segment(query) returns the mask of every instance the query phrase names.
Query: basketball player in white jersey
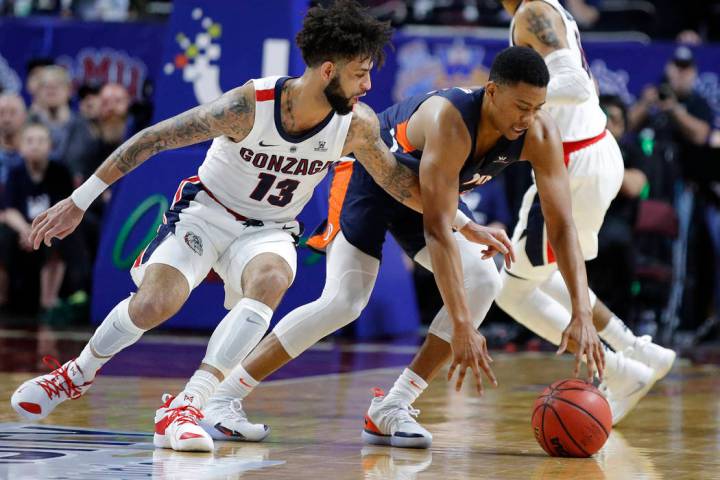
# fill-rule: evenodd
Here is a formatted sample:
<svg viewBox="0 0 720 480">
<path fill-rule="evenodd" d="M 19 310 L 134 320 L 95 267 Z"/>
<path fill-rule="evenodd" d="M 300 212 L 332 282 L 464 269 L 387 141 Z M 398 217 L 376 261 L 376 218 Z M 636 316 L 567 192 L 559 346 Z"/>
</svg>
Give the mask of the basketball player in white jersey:
<svg viewBox="0 0 720 480">
<path fill-rule="evenodd" d="M 551 115 L 560 130 L 567 169 L 570 177 L 573 215 L 584 257 L 588 260 L 597 257 L 598 235 L 606 211 L 623 182 L 624 167 L 621 153 L 612 135 L 606 132 L 606 116 L 601 110 L 594 82 L 582 49 L 578 27 L 570 14 L 555 0 L 503 0 L 503 6 L 513 17 L 510 30 L 510 44 L 533 48 L 544 57 L 550 73 L 545 110 Z M 495 302 L 513 318 L 542 337 L 556 345 L 560 343 L 562 333 L 570 321 L 570 301 L 565 284 L 558 271 L 555 255 L 547 240 L 547 231 L 538 200 L 536 186 L 532 185 L 525 194 L 513 238 L 517 261 L 503 272 L 503 287 Z M 649 337 L 637 337 L 590 291 L 594 324 L 600 335 L 616 352 L 606 351 L 605 377 L 601 385 L 608 397 L 613 413 L 613 424 L 620 422 L 654 384 L 668 373 L 675 359 L 675 352 L 652 343 Z"/>
<path fill-rule="evenodd" d="M 311 8 L 296 40 L 308 67 L 300 78 L 265 78 L 252 80 L 217 99 L 141 131 L 114 151 L 90 178 L 69 197 L 34 219 L 30 240 L 35 249 L 70 234 L 81 221 L 85 210 L 106 188 L 158 152 L 214 139 L 196 176 L 182 181 L 157 235 L 132 266 L 132 277 L 139 289 L 117 305 L 101 323 L 79 357 L 42 376 L 24 382 L 10 399 L 14 409 L 28 420 L 44 419 L 60 402 L 80 397 L 91 385 L 98 369 L 116 353 L 136 342 L 144 332 L 164 322 L 179 310 L 191 292 L 213 267 L 225 282 L 225 307 L 231 309 L 212 334 L 203 363 L 178 396 L 165 395 L 155 418 L 155 446 L 177 450 L 212 451 L 213 439 L 198 425 L 203 407 L 217 385 L 261 339 L 280 300 L 294 279 L 296 264 L 294 237 L 300 233 L 295 219 L 333 162 L 351 151 L 378 183 L 400 202 L 421 209 L 416 176 L 394 158 L 380 138 L 377 116 L 358 99 L 370 89 L 370 71 L 374 62 L 383 60 L 383 49 L 392 35 L 389 26 L 374 19 L 352 1 L 340 0 L 329 8 Z M 267 436 L 267 428 L 249 429 L 243 432 L 250 440 Z"/>
</svg>

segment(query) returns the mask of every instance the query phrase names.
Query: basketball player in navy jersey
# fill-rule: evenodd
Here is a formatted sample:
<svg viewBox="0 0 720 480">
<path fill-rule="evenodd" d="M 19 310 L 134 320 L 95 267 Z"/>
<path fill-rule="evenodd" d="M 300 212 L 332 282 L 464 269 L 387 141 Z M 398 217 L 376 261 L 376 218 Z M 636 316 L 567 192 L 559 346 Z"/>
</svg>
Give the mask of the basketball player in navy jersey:
<svg viewBox="0 0 720 480">
<path fill-rule="evenodd" d="M 37 217 L 33 223 L 30 240 L 34 248 L 70 234 L 79 224 L 87 207 L 110 185 L 158 152 L 214 139 L 197 175 L 182 181 L 156 237 L 136 260 L 131 272 L 139 290 L 118 304 L 100 325 L 80 355 L 49 373 L 24 382 L 11 397 L 12 408 L 29 420 L 43 419 L 62 401 L 78 398 L 89 389 L 98 369 L 114 355 L 137 341 L 144 332 L 162 323 L 178 311 L 194 287 L 214 268 L 225 282 L 227 315 L 213 332 L 202 364 L 178 396 L 163 396 L 163 406 L 156 412 L 154 445 L 177 450 L 211 451 L 214 441 L 199 425 L 201 410 L 216 387 L 264 335 L 276 307 L 295 276 L 296 260 L 293 234 L 300 234 L 296 217 L 334 161 L 352 152 L 373 179 L 397 201 L 420 210 L 417 176 L 407 167 L 399 164 L 382 141 L 376 115 L 358 100 L 370 89 L 370 71 L 374 62 L 383 60 L 383 49 L 392 34 L 388 25 L 377 21 L 352 1 L 340 0 L 329 8 L 311 8 L 296 39 L 308 68 L 300 78 L 275 77 L 254 79 L 210 102 L 143 130 L 114 151 L 93 176 L 69 197 Z M 268 428 L 247 423 L 234 425 L 245 438 L 259 440 L 268 434 Z M 478 361 L 473 350 L 462 358 L 466 362 Z M 493 236 L 492 243 L 505 249 Z"/>
<path fill-rule="evenodd" d="M 576 22 L 557 0 L 503 0 L 503 6 L 513 17 L 510 30 L 510 44 L 530 47 L 543 56 L 550 73 L 545 110 L 558 126 L 569 177 L 574 218 L 584 259 L 591 260 L 597 256 L 598 235 L 605 213 L 623 183 L 624 166 L 621 153 L 614 138 L 606 130 L 607 119 L 601 108 L 592 75 L 584 55 Z M 503 287 L 497 299 L 497 304 L 516 320 L 548 341 L 557 344 L 561 341 L 561 334 L 570 320 L 570 297 L 558 270 L 554 249 L 548 245 L 546 230 L 550 225 L 543 221 L 544 208 L 540 209 L 537 193 L 538 189 L 533 184 L 525 194 L 513 238 L 518 261 L 503 272 Z M 649 336 L 638 337 L 590 291 L 593 321 L 599 334 L 615 351 L 607 349 L 605 378 L 600 387 L 608 398 L 613 414 L 613 424 L 620 422 L 659 379 L 667 375 L 675 359 L 675 352 L 654 344 Z"/>
<path fill-rule="evenodd" d="M 485 182 L 514 162 L 525 158 L 532 164 L 548 226 L 548 234 L 572 298 L 573 318 L 564 332 L 559 354 L 572 342 L 576 355 L 575 375 L 579 374 L 580 357 L 588 357 L 588 379 L 596 368 L 602 374 L 604 363 L 602 347 L 592 322 L 584 264 L 572 217 L 567 172 L 563 163 L 562 145 L 555 125 L 546 113 L 542 112 L 549 76 L 542 57 L 529 48 L 513 47 L 503 51 L 494 59 L 487 87 L 473 90 L 453 88 L 412 97 L 380 113 L 381 135 L 398 160 L 419 174 L 424 214 L 410 210 L 383 192 L 361 164 L 343 165 L 344 172 L 352 168 L 346 187 L 336 174 L 331 192 L 331 204 L 343 204 L 339 217 L 331 214 L 325 231 L 309 242 L 316 247 L 332 239 L 327 248 L 327 279 L 321 298 L 288 314 L 219 388 L 205 413 L 216 421 L 215 430 L 233 431 L 230 403 L 242 421 L 246 420 L 238 402 L 248 395 L 258 382 L 319 340 L 358 317 L 367 302 L 377 277 L 384 235 L 389 230 L 410 257 L 433 272 L 445 304 L 432 322 L 425 343 L 386 396 L 379 389 L 367 413 L 362 437 L 367 443 L 420 448 L 429 448 L 433 436 L 413 418 L 418 413 L 410 406 L 450 358 L 449 381 L 458 369 L 456 388 L 461 388 L 466 370 L 461 354 L 468 337 L 478 338 L 481 347 L 478 364 L 470 365 L 478 390 L 482 394 L 481 369 L 496 384 L 484 338 L 477 330 L 501 286 L 500 276 L 491 257 L 496 252 L 471 242 L 479 226 L 471 222 L 459 223 L 459 232 L 453 234 L 451 226 L 464 185 Z M 505 260 L 508 266 L 513 255 L 510 249 Z"/>
</svg>

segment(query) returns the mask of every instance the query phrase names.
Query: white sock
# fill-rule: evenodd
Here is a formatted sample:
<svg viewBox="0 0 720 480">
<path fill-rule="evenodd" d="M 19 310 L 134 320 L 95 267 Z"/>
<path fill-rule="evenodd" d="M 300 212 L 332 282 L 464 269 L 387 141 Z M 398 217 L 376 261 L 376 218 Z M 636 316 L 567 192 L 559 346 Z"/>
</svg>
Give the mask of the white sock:
<svg viewBox="0 0 720 480">
<path fill-rule="evenodd" d="M 411 405 L 425 389 L 428 385 L 427 382 L 414 372 L 408 368 L 406 368 L 394 384 L 388 393 L 385 398 L 391 401 L 395 401 L 396 400 L 403 405 Z"/>
<path fill-rule="evenodd" d="M 617 316 L 612 316 L 605 328 L 599 332 L 600 337 L 604 340 L 616 351 L 622 351 L 634 345 L 637 338 L 629 328 Z"/>
<path fill-rule="evenodd" d="M 208 400 L 217 388 L 220 382 L 218 378 L 213 374 L 207 371 L 201 370 L 197 370 L 188 382 L 182 392 L 175 398 L 171 404 L 172 408 L 185 404 L 191 404 L 201 410 L 207 404 Z"/>
<path fill-rule="evenodd" d="M 118 304 L 107 316 L 97 329 L 90 340 L 75 362 L 81 370 L 86 381 L 91 381 L 95 376 L 97 370 L 119 352 L 137 341 L 145 331 L 133 324 L 128 311 L 131 296 Z M 102 357 L 95 356 L 91 350 L 91 345 L 95 352 Z"/>
<path fill-rule="evenodd" d="M 230 374 L 220 385 L 213 398 L 223 398 L 242 399 L 246 398 L 259 383 L 247 372 L 241 364 L 240 364 L 234 368 Z"/>
</svg>

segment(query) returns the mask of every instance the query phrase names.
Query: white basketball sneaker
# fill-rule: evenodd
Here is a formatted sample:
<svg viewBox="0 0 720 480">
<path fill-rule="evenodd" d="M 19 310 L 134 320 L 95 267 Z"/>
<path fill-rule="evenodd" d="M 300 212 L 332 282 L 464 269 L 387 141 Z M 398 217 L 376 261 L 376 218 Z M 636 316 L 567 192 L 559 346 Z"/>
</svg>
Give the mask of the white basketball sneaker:
<svg viewBox="0 0 720 480">
<path fill-rule="evenodd" d="M 362 434 L 363 441 L 368 444 L 381 445 L 387 445 L 404 448 L 429 448 L 432 442 L 432 435 L 413 418 L 418 416 L 420 411 L 408 405 L 403 405 L 397 402 L 387 401 L 381 388 L 373 389 L 374 397 L 365 417 L 365 425 Z"/>
<path fill-rule="evenodd" d="M 34 378 L 23 383 L 13 394 L 11 398 L 11 404 L 14 410 L 25 419 L 33 421 L 40 420 L 46 417 L 62 402 L 79 398 L 90 388 L 92 381 L 86 382 L 82 371 L 77 365 L 74 359 L 67 362 L 61 366 L 55 357 L 45 356 L 42 361 L 50 368 L 55 368 L 52 372 Z"/>
<path fill-rule="evenodd" d="M 649 391 L 655 383 L 655 371 L 639 361 L 625 357 L 623 353 L 615 352 L 618 357 L 618 367 L 617 371 L 610 372 L 606 370 L 606 377 L 598 387 L 605 395 L 611 408 L 614 426 L 624 419 L 627 415 Z"/>
<path fill-rule="evenodd" d="M 156 411 L 155 422 L 154 446 L 160 448 L 170 448 L 176 451 L 190 451 L 209 452 L 213 451 L 213 440 L 197 423 L 204 416 L 197 408 L 188 403 L 175 407 L 170 408 L 175 397 L 165 393 L 162 398 L 164 404 Z"/>
<path fill-rule="evenodd" d="M 666 376 L 670 370 L 676 358 L 676 353 L 672 350 L 653 343 L 652 338 L 648 335 L 637 338 L 634 345 L 623 352 L 626 357 L 639 361 L 648 366 L 654 370 L 654 381 L 658 381 Z"/>
<path fill-rule="evenodd" d="M 241 400 L 228 397 L 212 397 L 203 411 L 204 418 L 200 421 L 200 425 L 214 440 L 226 440 L 256 442 L 264 440 L 270 433 L 269 425 L 251 423 L 243 410 Z"/>
</svg>

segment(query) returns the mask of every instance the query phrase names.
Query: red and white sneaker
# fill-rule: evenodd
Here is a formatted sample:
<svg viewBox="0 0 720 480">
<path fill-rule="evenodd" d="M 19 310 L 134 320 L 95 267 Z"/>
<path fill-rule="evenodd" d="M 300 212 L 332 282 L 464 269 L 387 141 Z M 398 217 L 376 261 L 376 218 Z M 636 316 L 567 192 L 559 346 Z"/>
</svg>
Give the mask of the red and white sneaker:
<svg viewBox="0 0 720 480">
<path fill-rule="evenodd" d="M 195 407 L 190 404 L 184 404 L 173 408 L 169 407 L 175 398 L 171 395 L 165 393 L 162 398 L 164 404 L 156 411 L 155 423 L 154 446 L 160 448 L 168 448 L 178 451 L 192 451 L 209 452 L 213 451 L 213 439 L 197 424 L 203 417 L 202 413 Z"/>
<path fill-rule="evenodd" d="M 92 381 L 86 382 L 82 371 L 77 365 L 74 358 L 61 366 L 56 358 L 49 356 L 45 356 L 42 361 L 50 368 L 55 368 L 50 373 L 36 377 L 23 383 L 13 394 L 11 398 L 12 408 L 25 419 L 33 421 L 44 419 L 61 403 L 69 399 L 73 400 L 79 398 L 90 388 Z"/>
</svg>

